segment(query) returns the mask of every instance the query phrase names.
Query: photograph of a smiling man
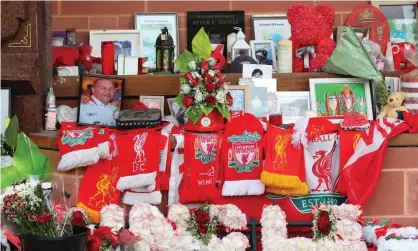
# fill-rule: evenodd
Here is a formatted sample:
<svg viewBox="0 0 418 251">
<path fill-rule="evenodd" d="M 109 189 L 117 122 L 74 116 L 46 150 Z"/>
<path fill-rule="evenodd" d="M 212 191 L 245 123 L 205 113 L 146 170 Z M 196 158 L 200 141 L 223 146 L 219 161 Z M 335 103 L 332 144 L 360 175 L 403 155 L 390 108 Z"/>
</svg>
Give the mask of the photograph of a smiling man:
<svg viewBox="0 0 418 251">
<path fill-rule="evenodd" d="M 112 127 L 116 126 L 116 118 L 117 120 L 122 104 L 124 78 L 108 78 L 92 76 L 82 76 L 80 91 L 80 97 L 78 117 L 78 123 L 81 124 L 95 125 L 108 126 Z"/>
</svg>

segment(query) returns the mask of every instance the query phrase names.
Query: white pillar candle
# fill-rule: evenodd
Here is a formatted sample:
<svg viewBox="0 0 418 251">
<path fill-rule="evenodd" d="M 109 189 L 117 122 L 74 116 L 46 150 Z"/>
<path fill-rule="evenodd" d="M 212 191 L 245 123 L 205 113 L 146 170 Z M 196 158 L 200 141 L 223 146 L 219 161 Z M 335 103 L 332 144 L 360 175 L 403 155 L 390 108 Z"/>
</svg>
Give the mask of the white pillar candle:
<svg viewBox="0 0 418 251">
<path fill-rule="evenodd" d="M 281 73 L 292 73 L 292 41 L 288 40 L 280 40 L 278 43 L 278 49 L 277 53 L 278 61 L 277 60 L 278 68 L 278 72 Z"/>
<path fill-rule="evenodd" d="M 234 43 L 235 43 L 237 39 L 236 36 L 238 34 L 234 33 L 232 33 L 227 36 L 227 63 L 232 63 L 232 47 Z"/>
</svg>

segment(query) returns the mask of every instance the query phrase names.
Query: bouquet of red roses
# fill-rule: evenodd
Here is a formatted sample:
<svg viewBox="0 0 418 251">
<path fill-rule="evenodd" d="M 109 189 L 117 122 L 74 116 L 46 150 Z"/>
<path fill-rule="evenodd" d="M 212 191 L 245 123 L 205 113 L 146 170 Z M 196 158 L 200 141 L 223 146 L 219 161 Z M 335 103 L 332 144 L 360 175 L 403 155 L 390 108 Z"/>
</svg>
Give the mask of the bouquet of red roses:
<svg viewBox="0 0 418 251">
<path fill-rule="evenodd" d="M 192 234 L 192 236 L 200 240 L 204 245 L 208 245 L 214 234 L 216 234 L 219 224 L 218 220 L 216 216 L 210 216 L 210 207 L 207 203 L 199 208 L 190 210 L 190 217 L 188 221 L 189 227 L 185 230 Z"/>
</svg>

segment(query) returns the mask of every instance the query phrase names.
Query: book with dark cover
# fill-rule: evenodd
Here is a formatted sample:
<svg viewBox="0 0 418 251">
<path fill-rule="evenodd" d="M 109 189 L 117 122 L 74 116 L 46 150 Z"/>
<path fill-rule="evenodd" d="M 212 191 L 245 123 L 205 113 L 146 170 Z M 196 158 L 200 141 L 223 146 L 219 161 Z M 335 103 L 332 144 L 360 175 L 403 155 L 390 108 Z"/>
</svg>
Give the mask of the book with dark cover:
<svg viewBox="0 0 418 251">
<path fill-rule="evenodd" d="M 232 33 L 237 33 L 238 31 L 233 28 L 237 27 L 241 28 L 245 34 L 245 16 L 244 11 L 205 11 L 201 12 L 187 12 L 187 49 L 192 52 L 192 41 L 194 37 L 201 28 L 204 27 L 206 33 L 207 33 L 212 44 L 224 44 L 224 53 L 225 59 L 227 54 L 227 36 Z"/>
</svg>

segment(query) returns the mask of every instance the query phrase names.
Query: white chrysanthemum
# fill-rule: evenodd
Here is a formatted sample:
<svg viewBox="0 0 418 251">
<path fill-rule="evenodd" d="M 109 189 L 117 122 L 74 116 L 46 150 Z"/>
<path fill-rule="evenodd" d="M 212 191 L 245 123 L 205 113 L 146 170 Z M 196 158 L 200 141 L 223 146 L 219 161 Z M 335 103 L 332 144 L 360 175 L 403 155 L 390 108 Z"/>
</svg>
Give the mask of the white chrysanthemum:
<svg viewBox="0 0 418 251">
<path fill-rule="evenodd" d="M 193 71 L 196 70 L 196 66 L 197 66 L 195 61 L 190 61 L 188 64 L 189 68 Z"/>
<path fill-rule="evenodd" d="M 337 219 L 346 219 L 354 221 L 357 221 L 358 218 L 362 213 L 359 206 L 357 205 L 347 204 L 343 204 L 338 206 L 336 205 L 331 206 L 334 214 Z"/>
<path fill-rule="evenodd" d="M 194 72 L 191 72 L 193 78 L 201 78 L 201 75 L 196 71 L 192 71 Z"/>
<path fill-rule="evenodd" d="M 226 102 L 225 101 L 225 92 L 221 90 L 219 90 L 216 95 L 216 98 L 217 102 L 222 103 Z"/>
<path fill-rule="evenodd" d="M 378 225 L 370 226 L 372 225 L 368 225 L 364 227 L 363 228 L 363 235 L 367 243 L 372 243 L 376 245 L 377 244 L 377 240 L 375 232 L 375 229 L 382 227 Z"/>
<path fill-rule="evenodd" d="M 190 93 L 191 89 L 192 88 L 188 85 L 190 84 L 182 84 L 180 88 L 181 95 L 182 94 L 186 94 Z"/>
<path fill-rule="evenodd" d="M 378 241 L 377 246 L 379 251 L 416 251 L 418 246 L 418 239 L 404 239 L 400 240 L 392 239 L 387 240 L 383 237 L 380 237 Z"/>
<path fill-rule="evenodd" d="M 212 70 L 211 70 L 210 71 L 209 69 L 208 74 L 213 77 L 214 75 L 215 77 L 216 71 Z"/>
<path fill-rule="evenodd" d="M 194 98 L 197 103 L 202 102 L 203 100 L 203 95 L 200 91 L 196 91 Z"/>
<path fill-rule="evenodd" d="M 176 224 L 177 229 L 180 230 L 185 230 L 188 226 L 188 222 L 187 224 L 188 219 L 190 216 L 189 209 L 185 206 L 180 204 L 176 204 L 174 205 L 170 205 L 168 215 L 168 219 Z"/>
<path fill-rule="evenodd" d="M 100 212 L 100 216 L 101 220 L 100 225 L 102 226 L 106 226 L 111 228 L 113 232 L 117 232 L 125 226 L 124 211 L 121 207 L 115 204 L 111 204 L 102 208 Z"/>
<path fill-rule="evenodd" d="M 135 251 L 151 251 L 151 248 L 149 244 L 142 240 L 135 243 L 134 247 Z"/>
<path fill-rule="evenodd" d="M 219 220 L 223 225 L 228 227 L 232 229 L 241 229 L 245 227 L 246 227 L 247 223 L 246 216 L 236 205 L 230 204 L 227 204 L 223 205 L 217 205 L 211 206 L 211 215 L 217 216 Z"/>
<path fill-rule="evenodd" d="M 337 234 L 344 240 L 359 240 L 362 236 L 362 228 L 360 224 L 347 219 L 343 220 L 337 220 L 336 227 Z"/>
</svg>

